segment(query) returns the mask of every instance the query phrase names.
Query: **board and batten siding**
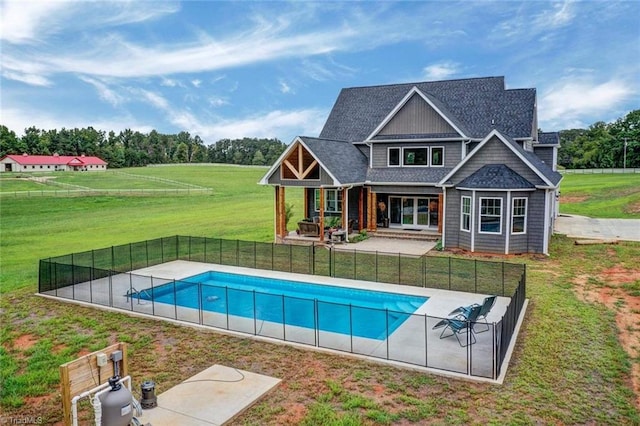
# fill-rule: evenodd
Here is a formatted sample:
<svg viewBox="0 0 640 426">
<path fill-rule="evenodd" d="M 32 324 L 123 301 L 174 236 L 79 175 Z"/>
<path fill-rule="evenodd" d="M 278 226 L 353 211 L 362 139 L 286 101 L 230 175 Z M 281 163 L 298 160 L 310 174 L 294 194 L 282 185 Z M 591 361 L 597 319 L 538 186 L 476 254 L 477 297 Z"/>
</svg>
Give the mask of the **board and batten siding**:
<svg viewBox="0 0 640 426">
<path fill-rule="evenodd" d="M 463 142 L 459 141 L 430 141 L 428 142 L 407 142 L 385 143 L 374 143 L 372 147 L 372 164 L 373 168 L 383 168 L 388 167 L 388 147 L 400 148 L 407 147 L 407 148 L 418 147 L 444 147 L 444 167 L 454 168 L 462 159 Z M 422 167 L 420 166 L 412 166 L 415 167 Z"/>
<path fill-rule="evenodd" d="M 455 129 L 419 95 L 414 94 L 407 102 L 380 131 L 377 135 L 427 134 L 448 133 L 457 133 Z"/>
</svg>

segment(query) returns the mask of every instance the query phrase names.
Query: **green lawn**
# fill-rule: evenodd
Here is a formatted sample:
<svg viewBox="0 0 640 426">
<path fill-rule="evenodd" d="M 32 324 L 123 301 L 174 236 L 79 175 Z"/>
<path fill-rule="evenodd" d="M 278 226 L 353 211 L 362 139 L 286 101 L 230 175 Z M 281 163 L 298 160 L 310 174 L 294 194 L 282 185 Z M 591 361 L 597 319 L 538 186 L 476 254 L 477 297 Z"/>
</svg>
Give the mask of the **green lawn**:
<svg viewBox="0 0 640 426">
<path fill-rule="evenodd" d="M 565 174 L 561 184 L 560 213 L 583 215 L 596 218 L 640 218 L 640 174 Z"/>
<path fill-rule="evenodd" d="M 214 188 L 212 194 L 187 196 L 122 196 L 3 198 L 0 203 L 0 307 L 4 324 L 0 332 L 0 406 L 4 416 L 42 416 L 49 424 L 61 420 L 58 365 L 120 340 L 129 344 L 130 371 L 138 387 L 141 380 L 153 379 L 163 391 L 215 363 L 282 378 L 284 383 L 233 423 L 282 425 L 298 413 L 297 422 L 310 425 L 385 424 L 640 424 L 640 417 L 629 382 L 631 364 L 640 360 L 628 358 L 618 342 L 614 313 L 601 305 L 582 302 L 576 297 L 573 283 L 578 275 L 597 280 L 602 270 L 617 266 L 637 271 L 640 243 L 624 243 L 614 246 L 576 246 L 563 237 L 554 238 L 549 258 L 523 256 L 517 259 L 527 263 L 529 310 L 504 384 L 499 386 L 452 379 L 343 357 L 251 340 L 59 302 L 36 296 L 38 259 L 176 234 L 262 241 L 273 241 L 273 189 L 255 184 L 267 168 L 220 166 L 175 166 L 126 170 Z M 301 193 L 287 189 L 287 199 L 300 207 Z"/>
</svg>

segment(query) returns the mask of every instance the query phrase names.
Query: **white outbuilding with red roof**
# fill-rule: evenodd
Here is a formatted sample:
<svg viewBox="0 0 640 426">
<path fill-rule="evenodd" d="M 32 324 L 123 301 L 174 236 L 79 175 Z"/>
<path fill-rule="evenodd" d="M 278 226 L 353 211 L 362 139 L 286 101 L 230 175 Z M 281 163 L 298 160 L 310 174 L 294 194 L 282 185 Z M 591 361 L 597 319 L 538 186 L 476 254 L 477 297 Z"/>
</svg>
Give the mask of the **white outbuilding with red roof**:
<svg viewBox="0 0 640 426">
<path fill-rule="evenodd" d="M 19 155 L 6 155 L 0 159 L 0 172 L 33 172 L 56 171 L 105 171 L 108 163 L 98 157 L 81 155 L 79 156 L 64 156 L 56 154 L 52 155 L 34 155 L 23 154 Z"/>
</svg>

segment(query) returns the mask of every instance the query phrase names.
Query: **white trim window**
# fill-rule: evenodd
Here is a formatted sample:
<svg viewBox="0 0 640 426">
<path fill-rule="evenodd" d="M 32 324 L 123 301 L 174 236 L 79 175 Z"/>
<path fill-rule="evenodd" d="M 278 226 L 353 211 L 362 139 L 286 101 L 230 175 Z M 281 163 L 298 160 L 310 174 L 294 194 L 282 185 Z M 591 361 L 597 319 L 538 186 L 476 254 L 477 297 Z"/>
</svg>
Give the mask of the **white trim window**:
<svg viewBox="0 0 640 426">
<path fill-rule="evenodd" d="M 501 234 L 502 224 L 502 198 L 486 198 L 480 197 L 480 205 L 479 220 L 480 226 L 479 233 Z"/>
<path fill-rule="evenodd" d="M 513 198 L 512 203 L 512 207 L 511 234 L 526 234 L 527 212 L 527 198 Z"/>
<path fill-rule="evenodd" d="M 430 150 L 430 166 L 435 167 L 443 167 L 444 165 L 444 147 L 431 147 Z"/>
<path fill-rule="evenodd" d="M 471 228 L 471 197 L 467 196 L 462 196 L 461 201 L 461 230 L 463 231 L 470 232 Z"/>
<path fill-rule="evenodd" d="M 400 167 L 401 165 L 401 149 L 398 147 L 389 147 L 388 150 L 388 166 L 391 167 Z"/>
<path fill-rule="evenodd" d="M 327 212 L 339 213 L 342 212 L 342 206 L 343 202 L 342 195 L 342 190 L 338 189 L 325 189 L 325 207 L 324 211 Z M 320 197 L 320 189 L 315 189 L 314 206 L 315 211 L 319 211 Z"/>
<path fill-rule="evenodd" d="M 412 166 L 428 166 L 429 156 L 429 147 L 405 147 L 403 150 L 403 165 L 411 167 Z"/>
</svg>

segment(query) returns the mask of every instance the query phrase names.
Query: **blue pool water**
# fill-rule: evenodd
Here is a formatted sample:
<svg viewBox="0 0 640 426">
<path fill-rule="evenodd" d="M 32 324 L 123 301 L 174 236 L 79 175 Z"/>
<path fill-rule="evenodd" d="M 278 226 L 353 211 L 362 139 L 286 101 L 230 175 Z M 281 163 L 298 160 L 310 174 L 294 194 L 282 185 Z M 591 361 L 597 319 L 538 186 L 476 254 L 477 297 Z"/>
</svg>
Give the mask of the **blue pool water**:
<svg viewBox="0 0 640 426">
<path fill-rule="evenodd" d="M 416 309 L 426 302 L 429 298 L 416 296 L 308 283 L 228 273 L 210 271 L 177 281 L 170 283 L 147 290 L 140 296 L 160 302 L 225 314 L 320 330 L 381 340 L 392 334 Z"/>
</svg>

